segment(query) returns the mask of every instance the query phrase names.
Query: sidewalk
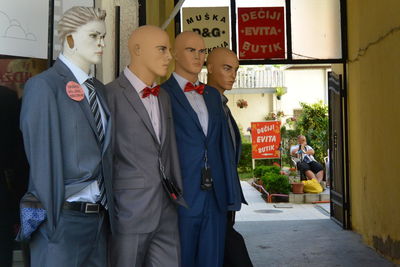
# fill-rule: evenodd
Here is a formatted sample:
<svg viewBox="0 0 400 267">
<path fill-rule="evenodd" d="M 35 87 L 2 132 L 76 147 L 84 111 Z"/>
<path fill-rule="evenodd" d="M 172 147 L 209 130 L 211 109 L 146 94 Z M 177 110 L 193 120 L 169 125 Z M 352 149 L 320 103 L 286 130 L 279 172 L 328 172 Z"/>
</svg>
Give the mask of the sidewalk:
<svg viewBox="0 0 400 267">
<path fill-rule="evenodd" d="M 332 266 L 357 267 L 376 267 L 396 266 L 379 255 L 373 250 L 362 243 L 360 236 L 353 232 L 344 230 L 331 220 L 327 212 L 313 204 L 293 204 L 291 208 L 275 208 L 273 204 L 267 204 L 261 197 L 259 192 L 246 182 L 242 182 L 242 187 L 249 206 L 244 205 L 241 211 L 237 213 L 235 227 L 244 237 L 251 257 L 255 267 L 264 267 L 268 266 L 279 267 L 328 267 Z"/>
<path fill-rule="evenodd" d="M 244 194 L 247 201 L 250 205 L 243 205 L 241 211 L 236 214 L 236 221 L 247 221 L 245 222 L 254 221 L 266 221 L 299 220 L 309 220 L 330 219 L 329 215 L 325 212 L 321 212 L 316 206 L 308 204 L 290 204 L 292 208 L 274 208 L 275 203 L 267 203 L 261 198 L 261 194 L 251 186 L 248 182 L 242 181 L 241 183 Z"/>
</svg>

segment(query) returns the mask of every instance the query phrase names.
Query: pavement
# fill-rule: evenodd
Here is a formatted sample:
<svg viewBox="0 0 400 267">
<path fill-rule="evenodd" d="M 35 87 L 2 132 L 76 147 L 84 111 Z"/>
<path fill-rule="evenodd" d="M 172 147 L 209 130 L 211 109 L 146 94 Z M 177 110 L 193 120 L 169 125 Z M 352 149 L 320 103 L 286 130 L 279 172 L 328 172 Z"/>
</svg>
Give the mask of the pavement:
<svg viewBox="0 0 400 267">
<path fill-rule="evenodd" d="M 328 267 L 332 266 L 357 267 L 376 267 L 396 266 L 363 243 L 359 235 L 351 231 L 344 230 L 329 218 L 329 204 L 290 204 L 280 205 L 267 203 L 261 198 L 260 193 L 247 182 L 242 181 L 242 187 L 249 205 L 244 207 L 237 213 L 235 227 L 244 237 L 251 258 L 255 267 L 275 266 L 280 267 Z"/>
<path fill-rule="evenodd" d="M 290 204 L 291 208 L 277 208 L 273 206 L 277 203 L 267 203 L 261 198 L 261 194 L 256 190 L 246 181 L 242 181 L 241 183 L 244 195 L 249 205 L 243 205 L 241 211 L 236 214 L 236 221 L 239 222 L 244 221 L 248 222 L 253 221 L 266 221 L 299 220 L 326 220 L 330 219 L 328 212 L 322 212 L 316 205 L 308 204 Z"/>
</svg>

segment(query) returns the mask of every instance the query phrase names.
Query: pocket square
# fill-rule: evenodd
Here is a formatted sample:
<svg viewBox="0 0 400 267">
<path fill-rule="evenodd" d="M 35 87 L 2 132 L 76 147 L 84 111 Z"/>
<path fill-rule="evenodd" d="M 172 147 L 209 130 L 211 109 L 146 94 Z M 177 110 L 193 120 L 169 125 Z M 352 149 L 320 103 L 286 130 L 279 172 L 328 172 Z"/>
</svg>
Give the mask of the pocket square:
<svg viewBox="0 0 400 267">
<path fill-rule="evenodd" d="M 39 227 L 47 218 L 47 211 L 43 207 L 40 202 L 35 196 L 30 193 L 26 193 L 22 199 L 20 205 L 20 218 L 21 224 L 19 232 L 16 239 L 18 241 L 25 241 L 29 240 L 33 232 L 35 232 Z"/>
</svg>

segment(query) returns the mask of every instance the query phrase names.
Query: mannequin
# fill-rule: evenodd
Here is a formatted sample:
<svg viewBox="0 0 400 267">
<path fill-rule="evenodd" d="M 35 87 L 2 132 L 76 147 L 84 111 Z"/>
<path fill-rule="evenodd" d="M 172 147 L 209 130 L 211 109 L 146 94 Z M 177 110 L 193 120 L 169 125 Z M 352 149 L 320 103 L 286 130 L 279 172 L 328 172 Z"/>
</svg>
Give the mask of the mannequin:
<svg viewBox="0 0 400 267">
<path fill-rule="evenodd" d="M 148 25 L 137 28 L 131 35 L 128 44 L 131 60 L 129 64 L 116 80 L 106 86 L 106 95 L 114 121 L 113 131 L 114 141 L 114 189 L 117 196 L 116 203 L 118 207 L 116 231 L 112 236 L 110 245 L 111 259 L 111 267 L 138 266 L 180 266 L 180 251 L 177 210 L 174 203 L 184 204 L 183 200 L 179 198 L 179 191 L 173 194 L 178 198 L 169 200 L 170 191 L 163 190 L 168 182 L 168 188 L 182 188 L 182 184 L 171 108 L 168 94 L 154 82 L 157 78 L 166 75 L 171 58 L 169 38 L 166 32 L 157 27 Z"/>
<path fill-rule="evenodd" d="M 231 90 L 235 81 L 238 68 L 239 68 L 239 62 L 235 53 L 227 48 L 214 48 L 207 58 L 207 84 L 215 88 L 222 94 L 223 94 L 225 90 Z"/>
<path fill-rule="evenodd" d="M 202 68 L 205 61 L 206 51 L 204 40 L 201 36 L 194 32 L 185 31 L 180 34 L 176 37 L 174 52 L 174 58 L 176 63 L 175 68 L 175 72 L 190 82 L 195 83 L 198 79 L 198 75 Z"/>
<path fill-rule="evenodd" d="M 21 202 L 22 211 L 32 203 L 40 203 L 33 206 L 42 216 L 37 229 L 32 232 L 26 232 L 23 226 L 19 234 L 19 240 L 30 239 L 31 259 L 31 266 L 63 266 L 74 267 L 107 266 L 107 249 L 106 240 L 110 225 L 112 230 L 114 223 L 114 210 L 110 167 L 112 159 L 110 148 L 111 132 L 108 126 L 112 124 L 109 111 L 103 95 L 104 85 L 89 75 L 90 65 L 100 63 L 104 45 L 105 27 L 104 20 L 106 15 L 104 10 L 85 7 L 74 7 L 65 12 L 58 24 L 58 32 L 63 44 L 63 51 L 50 69 L 28 80 L 25 89 L 21 113 L 21 125 L 27 157 L 30 164 L 30 178 L 28 191 Z M 25 221 L 24 212 L 22 212 L 22 225 Z M 105 216 L 109 216 L 109 224 L 107 222 Z"/>
<path fill-rule="evenodd" d="M 227 90 L 231 90 L 236 78 L 237 71 L 239 67 L 239 62 L 235 53 L 227 48 L 214 48 L 207 58 L 207 75 L 208 85 L 217 89 L 220 93 L 224 111 L 228 123 L 231 142 L 235 156 L 236 168 L 239 162 L 241 151 L 241 138 L 240 131 L 227 105 L 228 99 L 223 93 Z M 235 220 L 235 211 L 240 210 L 240 204 L 243 203 L 247 204 L 242 191 L 240 184 L 239 176 L 236 171 L 236 186 L 237 192 L 236 196 L 240 197 L 240 201 L 235 201 L 239 205 L 228 207 L 226 233 L 225 249 L 224 262 L 224 266 L 236 267 L 249 267 L 253 266 L 250 259 L 243 237 L 233 227 Z"/>
<path fill-rule="evenodd" d="M 175 70 L 169 79 L 162 86 L 170 94 L 175 125 L 183 182 L 183 188 L 185 199 L 188 203 L 189 209 L 179 207 L 179 225 L 182 253 L 182 266 L 222 266 L 225 241 L 226 213 L 229 205 L 233 205 L 235 193 L 232 189 L 234 180 L 232 163 L 233 155 L 232 147 L 229 143 L 228 130 L 221 104 L 221 98 L 219 92 L 215 89 L 198 82 L 198 76 L 204 63 L 206 51 L 204 41 L 201 36 L 193 32 L 183 32 L 177 36 L 173 53 L 175 60 Z"/>
</svg>

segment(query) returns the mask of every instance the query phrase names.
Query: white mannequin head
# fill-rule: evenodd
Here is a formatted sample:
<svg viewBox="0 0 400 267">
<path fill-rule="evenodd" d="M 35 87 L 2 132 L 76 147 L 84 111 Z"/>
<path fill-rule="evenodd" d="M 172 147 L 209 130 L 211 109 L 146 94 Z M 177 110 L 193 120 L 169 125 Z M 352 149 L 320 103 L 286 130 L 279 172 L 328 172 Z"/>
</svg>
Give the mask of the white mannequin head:
<svg viewBox="0 0 400 267">
<path fill-rule="evenodd" d="M 63 55 L 70 60 L 80 68 L 87 73 L 89 73 L 90 65 L 100 63 L 101 61 L 104 45 L 104 38 L 106 33 L 104 20 L 106 15 L 105 11 L 98 9 L 87 7 L 73 7 L 64 13 L 58 24 L 58 32 L 60 39 L 63 43 Z"/>
</svg>

